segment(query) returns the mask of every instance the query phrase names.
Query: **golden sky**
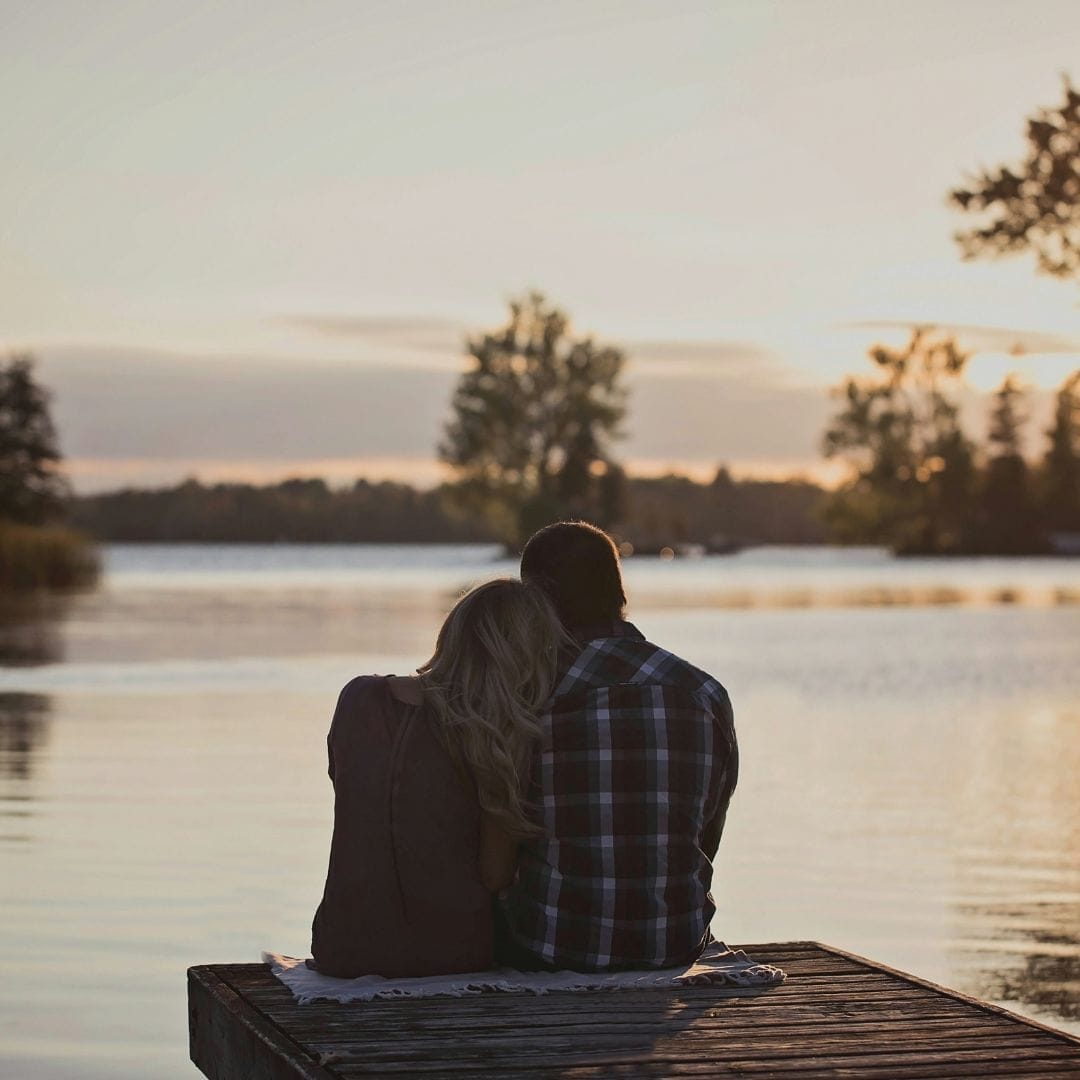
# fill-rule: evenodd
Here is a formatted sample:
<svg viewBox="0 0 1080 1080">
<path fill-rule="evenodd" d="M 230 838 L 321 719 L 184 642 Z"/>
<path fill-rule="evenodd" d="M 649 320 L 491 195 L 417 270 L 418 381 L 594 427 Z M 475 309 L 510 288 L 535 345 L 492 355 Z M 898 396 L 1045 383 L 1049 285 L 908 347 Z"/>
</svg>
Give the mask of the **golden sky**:
<svg viewBox="0 0 1080 1080">
<path fill-rule="evenodd" d="M 55 392 L 62 439 L 80 487 L 169 480 L 186 473 L 267 477 L 301 469 L 343 479 L 359 466 L 384 475 L 433 477 L 431 454 L 467 332 L 499 321 L 507 296 L 537 286 L 570 311 L 578 326 L 628 348 L 633 396 L 623 455 L 640 468 L 709 467 L 720 459 L 756 471 L 814 466 L 829 383 L 861 366 L 866 345 L 915 321 L 957 327 L 977 351 L 970 379 L 984 390 L 1015 366 L 1034 384 L 1050 388 L 1080 362 L 1078 285 L 1036 278 L 1030 260 L 961 264 L 950 236 L 960 224 L 944 195 L 978 167 L 1020 157 L 1025 115 L 1058 101 L 1063 71 L 1079 79 L 1080 6 L 1073 0 L 908 0 L 712 0 L 708 2 L 313 2 L 62 3 L 0 1 L 0 206 L 0 346 L 34 349 Z"/>
</svg>

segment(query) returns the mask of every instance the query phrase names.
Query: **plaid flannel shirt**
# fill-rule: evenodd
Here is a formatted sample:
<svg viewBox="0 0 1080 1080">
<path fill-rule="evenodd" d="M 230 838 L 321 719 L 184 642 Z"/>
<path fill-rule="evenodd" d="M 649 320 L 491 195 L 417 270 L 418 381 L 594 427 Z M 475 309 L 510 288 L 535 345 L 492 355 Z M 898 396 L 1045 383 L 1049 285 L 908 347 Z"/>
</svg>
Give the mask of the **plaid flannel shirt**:
<svg viewBox="0 0 1080 1080">
<path fill-rule="evenodd" d="M 591 638 L 565 671 L 543 718 L 540 749 L 534 762 L 530 798 L 534 818 L 545 833 L 520 847 L 517 878 L 500 899 L 507 930 L 514 944 L 549 964 L 581 970 L 670 966 L 695 959 L 710 939 L 709 924 L 716 909 L 710 893 L 713 857 L 737 775 L 738 761 L 731 705 L 725 689 L 707 674 L 649 642 L 629 623 L 617 623 L 602 636 Z"/>
</svg>

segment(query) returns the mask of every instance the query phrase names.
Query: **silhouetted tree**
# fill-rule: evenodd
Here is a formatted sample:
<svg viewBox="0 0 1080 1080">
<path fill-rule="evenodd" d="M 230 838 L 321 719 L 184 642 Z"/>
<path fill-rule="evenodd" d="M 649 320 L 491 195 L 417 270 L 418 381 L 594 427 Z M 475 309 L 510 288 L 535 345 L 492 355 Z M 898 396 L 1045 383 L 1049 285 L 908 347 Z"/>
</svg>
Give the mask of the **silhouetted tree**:
<svg viewBox="0 0 1080 1080">
<path fill-rule="evenodd" d="M 439 455 L 459 473 L 450 490 L 452 501 L 460 508 L 481 514 L 509 546 L 516 546 L 541 525 L 570 516 L 585 517 L 607 526 L 621 515 L 621 474 L 611 462 L 610 446 L 625 411 L 625 392 L 619 383 L 625 356 L 616 348 L 598 346 L 590 337 L 573 338 L 566 314 L 547 303 L 542 294 L 536 293 L 510 303 L 510 318 L 503 328 L 466 341 L 473 362 L 456 387 Z"/>
<path fill-rule="evenodd" d="M 1070 375 L 1060 388 L 1056 397 L 1053 423 L 1046 433 L 1049 439 L 1049 445 L 1043 462 L 1042 489 L 1043 515 L 1046 526 L 1050 531 L 1080 532 L 1080 369 Z"/>
<path fill-rule="evenodd" d="M 49 394 L 35 380 L 33 371 L 34 359 L 28 354 L 16 354 L 0 365 L 0 519 L 35 525 L 59 518 L 67 488 L 58 468 L 61 457 L 49 408 Z"/>
<path fill-rule="evenodd" d="M 996 391 L 987 437 L 995 458 L 1023 460 L 1022 455 L 1023 436 L 1022 429 L 1027 417 L 1023 407 L 1024 391 L 1014 375 L 1008 375 Z"/>
<path fill-rule="evenodd" d="M 1041 110 L 1027 122 L 1028 151 L 1022 163 L 1014 167 L 1004 166 L 992 171 L 984 169 L 968 187 L 952 191 L 950 201 L 962 210 L 983 215 L 982 225 L 954 234 L 965 258 L 987 255 L 995 256 L 1028 251 L 1034 252 L 1039 270 L 1063 278 L 1080 272 L 1080 95 L 1066 78 L 1063 103 L 1058 108 Z"/>
<path fill-rule="evenodd" d="M 951 338 L 934 341 L 918 328 L 903 349 L 874 345 L 867 354 L 879 373 L 872 379 L 849 378 L 834 393 L 844 403 L 824 436 L 824 456 L 845 458 L 853 468 L 855 477 L 831 496 L 824 513 L 831 535 L 841 542 L 882 543 L 904 552 L 948 552 L 963 549 L 975 490 L 974 448 L 961 429 L 958 406 L 947 392 L 947 386 L 958 381 L 968 357 Z"/>
<path fill-rule="evenodd" d="M 595 520 L 602 521 L 609 526 L 624 520 L 631 509 L 630 486 L 625 470 L 617 463 L 605 462 L 603 468 L 598 469 L 599 473 L 596 482 L 596 495 L 598 512 Z"/>
<path fill-rule="evenodd" d="M 1040 550 L 1044 545 L 1028 468 L 1023 455 L 1022 428 L 1027 419 L 1023 407 L 1024 392 L 1014 376 L 1009 375 L 995 393 L 988 435 L 990 450 L 980 491 L 980 526 L 977 536 L 977 550 L 997 554 L 1023 554 Z"/>
</svg>

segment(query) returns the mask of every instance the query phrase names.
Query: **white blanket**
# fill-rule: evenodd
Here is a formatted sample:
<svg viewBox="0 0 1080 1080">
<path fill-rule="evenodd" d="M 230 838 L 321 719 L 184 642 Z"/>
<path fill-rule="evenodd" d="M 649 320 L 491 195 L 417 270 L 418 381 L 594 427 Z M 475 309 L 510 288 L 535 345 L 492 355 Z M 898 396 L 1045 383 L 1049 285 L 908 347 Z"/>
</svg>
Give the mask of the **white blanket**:
<svg viewBox="0 0 1080 1080">
<path fill-rule="evenodd" d="M 786 977 L 782 970 L 770 965 L 756 963 L 740 950 L 733 950 L 717 941 L 694 964 L 668 969 L 638 970 L 609 973 L 545 972 L 522 972 L 507 968 L 453 975 L 391 979 L 373 975 L 344 980 L 324 975 L 307 966 L 305 960 L 268 952 L 263 954 L 263 961 L 270 965 L 274 975 L 291 991 L 299 1005 L 316 1001 L 359 1002 L 381 999 L 471 995 L 489 992 L 542 994 L 553 991 L 581 992 L 594 990 L 675 988 L 689 986 L 717 986 L 737 988 L 760 988 L 782 983 Z"/>
</svg>

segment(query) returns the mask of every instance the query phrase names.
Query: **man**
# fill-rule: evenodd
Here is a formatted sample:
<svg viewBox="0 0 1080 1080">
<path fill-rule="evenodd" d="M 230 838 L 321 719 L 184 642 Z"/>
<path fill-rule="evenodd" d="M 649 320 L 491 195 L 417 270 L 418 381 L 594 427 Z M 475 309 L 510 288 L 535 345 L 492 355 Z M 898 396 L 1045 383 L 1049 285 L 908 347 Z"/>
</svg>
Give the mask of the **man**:
<svg viewBox="0 0 1080 1080">
<path fill-rule="evenodd" d="M 623 617 L 626 602 L 617 550 L 608 534 L 584 522 L 563 522 L 542 529 L 528 541 L 521 558 L 521 578 L 547 591 L 574 643 L 560 667 L 560 677 L 542 724 L 541 744 L 534 763 L 530 799 L 542 834 L 521 844 L 517 877 L 501 899 L 500 960 L 515 966 L 588 970 L 673 966 L 694 960 L 710 940 L 712 864 L 737 776 L 737 748 L 728 693 L 714 678 L 648 641 Z"/>
</svg>

